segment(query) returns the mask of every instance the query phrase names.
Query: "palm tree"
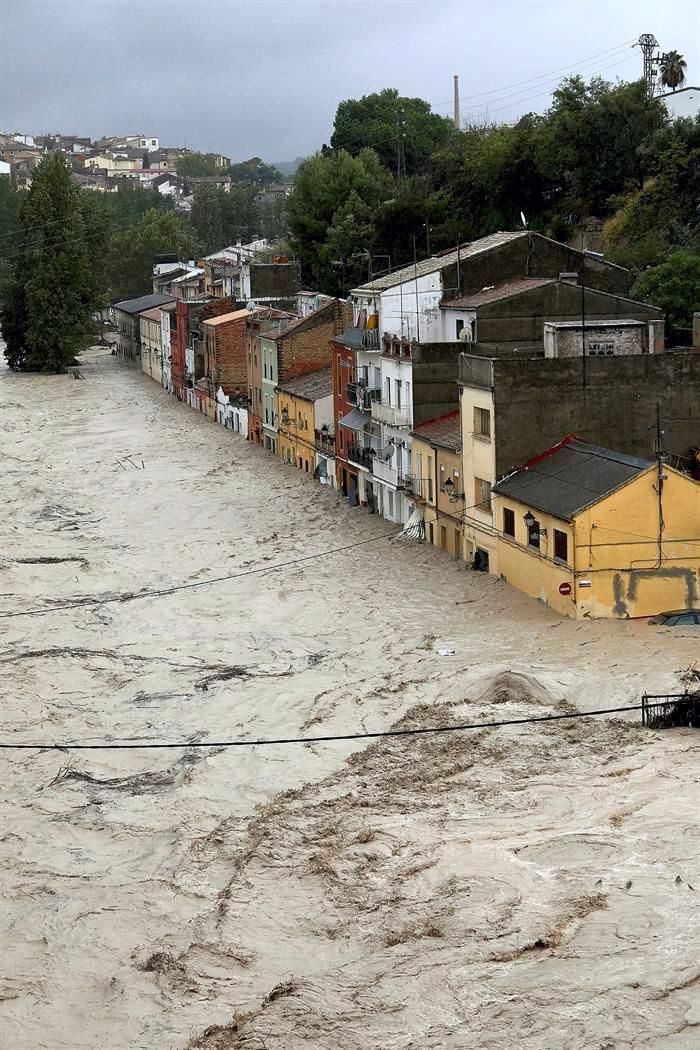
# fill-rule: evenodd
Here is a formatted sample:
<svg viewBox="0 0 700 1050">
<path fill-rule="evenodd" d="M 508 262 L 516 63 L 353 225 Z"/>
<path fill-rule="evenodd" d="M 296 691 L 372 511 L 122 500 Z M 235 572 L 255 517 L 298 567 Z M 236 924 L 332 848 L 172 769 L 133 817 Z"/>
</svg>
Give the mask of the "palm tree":
<svg viewBox="0 0 700 1050">
<path fill-rule="evenodd" d="M 685 82 L 685 71 L 687 64 L 683 57 L 677 51 L 673 50 L 663 54 L 660 59 L 659 63 L 661 72 L 660 79 L 661 85 L 674 91 Z"/>
</svg>

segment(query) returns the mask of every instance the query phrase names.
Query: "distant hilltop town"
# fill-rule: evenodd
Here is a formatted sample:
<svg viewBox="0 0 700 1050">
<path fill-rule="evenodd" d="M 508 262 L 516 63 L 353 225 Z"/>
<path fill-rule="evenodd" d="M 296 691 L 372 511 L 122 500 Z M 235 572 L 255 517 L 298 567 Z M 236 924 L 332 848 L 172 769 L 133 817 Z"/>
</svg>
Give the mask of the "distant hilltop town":
<svg viewBox="0 0 700 1050">
<path fill-rule="evenodd" d="M 17 133 L 0 133 L 0 175 L 9 176 L 16 189 L 29 189 L 35 168 L 44 156 L 62 152 L 70 164 L 75 182 L 83 189 L 104 193 L 117 192 L 125 180 L 174 198 L 183 211 L 189 209 L 189 199 L 199 183 L 206 182 L 228 192 L 232 181 L 228 171 L 232 159 L 221 154 L 206 154 L 216 173 L 207 175 L 179 177 L 177 173 L 178 162 L 194 153 L 185 147 L 162 146 L 158 137 L 150 135 L 107 136 L 94 141 L 87 137 L 57 134 L 35 136 Z M 263 204 L 274 198 L 285 197 L 290 191 L 290 186 L 272 184 L 260 189 L 257 203 Z"/>
</svg>

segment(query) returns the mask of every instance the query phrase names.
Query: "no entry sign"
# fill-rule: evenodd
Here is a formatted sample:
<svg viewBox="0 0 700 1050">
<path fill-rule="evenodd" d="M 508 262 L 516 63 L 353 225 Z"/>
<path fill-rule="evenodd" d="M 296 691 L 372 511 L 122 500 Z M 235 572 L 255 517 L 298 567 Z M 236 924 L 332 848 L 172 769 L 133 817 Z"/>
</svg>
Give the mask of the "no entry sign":
<svg viewBox="0 0 700 1050">
<path fill-rule="evenodd" d="M 560 594 L 564 596 L 567 596 L 571 594 L 572 590 L 571 584 L 567 582 L 560 584 L 558 589 Z"/>
</svg>

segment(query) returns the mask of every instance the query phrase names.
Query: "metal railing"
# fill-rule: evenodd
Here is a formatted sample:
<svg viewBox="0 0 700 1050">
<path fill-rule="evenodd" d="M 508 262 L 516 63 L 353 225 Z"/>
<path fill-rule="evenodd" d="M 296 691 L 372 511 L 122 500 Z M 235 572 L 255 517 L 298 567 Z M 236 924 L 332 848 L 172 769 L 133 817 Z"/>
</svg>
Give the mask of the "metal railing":
<svg viewBox="0 0 700 1050">
<path fill-rule="evenodd" d="M 376 457 L 372 465 L 372 473 L 378 480 L 383 481 L 393 486 L 398 487 L 403 484 L 403 475 L 399 469 L 393 465 L 391 461 L 387 461 L 380 457 Z"/>
<path fill-rule="evenodd" d="M 464 385 L 492 389 L 494 384 L 494 359 L 464 353 L 459 356 L 458 367 L 458 381 Z"/>
<path fill-rule="evenodd" d="M 386 404 L 380 401 L 374 401 L 371 405 L 371 415 L 373 420 L 397 428 L 410 426 L 410 414 L 408 408 L 400 408 L 396 406 Z"/>
<path fill-rule="evenodd" d="M 375 453 L 373 449 L 367 449 L 351 444 L 348 448 L 348 460 L 359 466 L 363 467 L 368 470 L 372 468 Z"/>
<path fill-rule="evenodd" d="M 700 693 L 683 693 L 681 694 L 662 694 L 658 695 L 646 694 L 642 695 L 642 724 L 653 729 L 667 728 L 684 726 L 700 728 Z"/>
</svg>

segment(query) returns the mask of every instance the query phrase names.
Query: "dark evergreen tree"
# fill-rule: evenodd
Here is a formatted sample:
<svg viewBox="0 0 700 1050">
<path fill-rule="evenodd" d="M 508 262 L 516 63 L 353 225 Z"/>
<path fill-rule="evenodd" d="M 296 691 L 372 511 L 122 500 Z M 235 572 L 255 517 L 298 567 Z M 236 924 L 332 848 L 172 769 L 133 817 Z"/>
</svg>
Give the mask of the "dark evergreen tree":
<svg viewBox="0 0 700 1050">
<path fill-rule="evenodd" d="M 98 238 L 88 230 L 79 190 L 72 182 L 70 169 L 62 154 L 55 154 L 39 163 L 20 213 L 17 236 L 3 293 L 3 307 L 0 319 L 7 346 L 5 355 L 11 367 L 20 370 L 59 372 L 72 362 L 76 354 L 88 344 L 94 329 L 93 314 L 101 304 L 101 294 L 91 253 L 98 249 Z"/>
</svg>

